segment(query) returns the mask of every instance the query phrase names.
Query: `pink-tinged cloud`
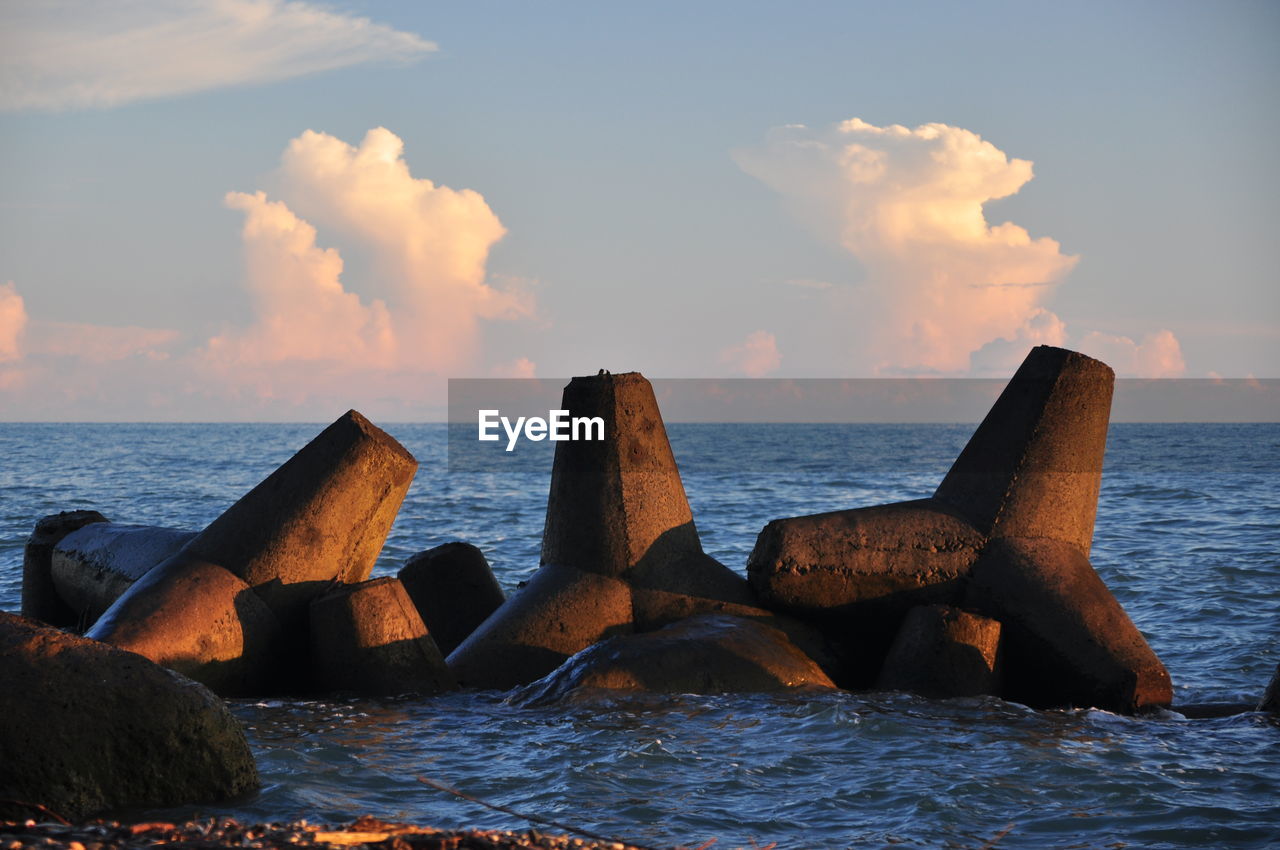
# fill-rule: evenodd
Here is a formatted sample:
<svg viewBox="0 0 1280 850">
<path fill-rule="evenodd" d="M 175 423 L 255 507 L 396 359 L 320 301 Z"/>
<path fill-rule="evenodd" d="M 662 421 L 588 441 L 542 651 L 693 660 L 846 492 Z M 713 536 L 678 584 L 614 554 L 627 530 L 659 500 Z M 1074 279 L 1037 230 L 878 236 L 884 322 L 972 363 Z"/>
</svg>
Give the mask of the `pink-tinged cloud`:
<svg viewBox="0 0 1280 850">
<path fill-rule="evenodd" d="M 298 213 L 327 232 L 365 247 L 371 252 L 374 277 L 370 284 L 391 308 L 404 356 L 419 368 L 445 375 L 476 366 L 478 323 L 484 320 L 525 318 L 533 315 L 533 299 L 522 292 L 495 288 L 486 279 L 486 265 L 490 249 L 506 231 L 481 194 L 471 189 L 456 190 L 413 175 L 404 159 L 403 141 L 384 127 L 369 130 L 358 148 L 324 133 L 308 131 L 289 143 L 279 173 L 282 193 Z"/>
<path fill-rule="evenodd" d="M 32 358 L 47 356 L 52 357 L 70 358 L 91 364 L 111 363 L 136 357 L 157 361 L 168 360 L 181 335 L 175 330 L 127 326 L 108 326 L 91 324 L 32 320 L 28 334 L 27 354 Z"/>
<path fill-rule="evenodd" d="M 24 301 L 12 281 L 0 285 L 0 363 L 14 362 L 22 358 L 22 340 L 28 320 Z"/>
<path fill-rule="evenodd" d="M 371 130 L 358 148 L 324 133 L 307 131 L 291 142 L 273 179 L 279 195 L 228 193 L 226 205 L 244 213 L 245 287 L 252 303 L 252 324 L 228 330 L 209 341 L 200 357 L 214 381 L 254 399 L 292 403 L 323 397 L 422 396 L 425 376 L 443 377 L 501 369 L 514 375 L 531 373 L 532 361 L 487 364 L 479 345 L 481 322 L 533 317 L 533 300 L 518 286 L 494 287 L 485 273 L 489 250 L 506 231 L 478 191 L 452 189 L 412 175 L 403 157 L 403 142 L 389 130 Z M 368 262 L 358 275 L 346 270 L 338 246 L 358 252 Z"/>
<path fill-rule="evenodd" d="M 536 377 L 536 364 L 527 357 L 520 357 L 511 361 L 495 365 L 489 371 L 489 376 L 495 378 L 509 378 L 530 379 Z"/>
<path fill-rule="evenodd" d="M 230 86 L 271 82 L 359 64 L 415 61 L 437 47 L 417 35 L 301 0 L 135 0 L 127 3 L 86 0 L 42 0 L 36 3 L 0 3 L 0 28 L 6 35 L 0 55 L 0 110 L 103 107 Z"/>
<path fill-rule="evenodd" d="M 344 371 L 368 367 L 385 368 L 394 364 L 396 344 L 387 307 L 378 299 L 366 305 L 355 293 L 345 291 L 341 278 L 344 263 L 336 249 L 318 247 L 315 227 L 297 217 L 283 202 L 268 201 L 264 193 L 249 194 L 233 192 L 225 196 L 227 206 L 245 213 L 242 235 L 245 253 L 245 285 L 250 295 L 255 321 L 247 330 L 226 332 L 210 340 L 206 351 L 211 362 L 229 367 L 258 366 L 292 361 L 327 363 Z"/>
<path fill-rule="evenodd" d="M 1094 331 L 1087 334 L 1076 344 L 1080 351 L 1108 363 L 1119 377 L 1148 378 L 1174 378 L 1183 376 L 1187 372 L 1179 341 L 1169 329 L 1144 335 L 1140 343 L 1129 337 L 1106 334 Z"/>
<path fill-rule="evenodd" d="M 724 348 L 719 355 L 719 363 L 734 372 L 755 378 L 762 377 L 777 370 L 782 362 L 775 335 L 761 329 L 750 334 L 741 342 Z"/>
<path fill-rule="evenodd" d="M 897 125 L 878 127 L 855 118 L 820 132 L 796 125 L 772 131 L 762 146 L 733 154 L 739 166 L 780 193 L 799 218 L 852 253 L 866 269 L 867 285 L 858 295 L 850 331 L 866 339 L 870 347 L 862 354 L 881 372 L 959 373 L 968 367 L 970 355 L 992 340 L 1013 338 L 1037 313 L 1051 288 L 1069 272 L 1078 258 L 1063 254 L 1058 242 L 1046 237 L 1032 238 L 1024 228 L 1009 222 L 993 225 L 985 219 L 983 204 L 1015 193 L 1032 178 L 1032 162 L 1011 158 L 972 131 L 933 122 L 911 129 Z"/>
</svg>

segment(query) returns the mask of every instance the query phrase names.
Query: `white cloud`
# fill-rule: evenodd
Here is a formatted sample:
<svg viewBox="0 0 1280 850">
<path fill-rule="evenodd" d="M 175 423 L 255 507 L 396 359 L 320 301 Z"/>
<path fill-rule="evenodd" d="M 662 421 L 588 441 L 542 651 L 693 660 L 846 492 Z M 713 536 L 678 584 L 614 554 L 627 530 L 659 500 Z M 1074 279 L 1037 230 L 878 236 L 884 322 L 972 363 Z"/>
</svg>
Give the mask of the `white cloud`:
<svg viewBox="0 0 1280 850">
<path fill-rule="evenodd" d="M 22 339 L 28 320 L 24 300 L 17 290 L 13 282 L 10 281 L 0 285 L 0 363 L 13 362 L 22 358 Z"/>
<path fill-rule="evenodd" d="M 444 375 L 475 366 L 478 358 L 478 325 L 481 320 L 527 318 L 533 315 L 533 298 L 521 289 L 499 289 L 487 282 L 486 267 L 489 251 L 506 231 L 481 194 L 471 189 L 456 190 L 412 175 L 403 156 L 403 141 L 388 129 L 376 128 L 368 132 L 358 148 L 325 133 L 307 131 L 288 145 L 279 174 L 282 193 L 297 212 L 324 230 L 369 249 L 376 281 L 391 311 L 394 330 L 401 346 L 401 364 Z"/>
<path fill-rule="evenodd" d="M 1095 331 L 1087 334 L 1077 344 L 1080 351 L 1108 363 L 1119 377 L 1152 378 L 1171 378 L 1184 376 L 1186 369 L 1179 342 L 1171 330 L 1164 329 L 1157 332 L 1144 335 L 1140 343 L 1127 336 L 1110 335 Z"/>
<path fill-rule="evenodd" d="M 762 377 L 777 370 L 780 365 L 781 359 L 775 335 L 761 329 L 750 334 L 741 342 L 727 347 L 720 352 L 719 357 L 720 364 L 749 377 Z"/>
<path fill-rule="evenodd" d="M 865 356 L 879 371 L 956 373 L 968 368 L 970 354 L 994 339 L 1012 338 L 1036 316 L 1049 290 L 1069 272 L 1077 258 L 1063 254 L 1055 239 L 1031 237 L 1025 229 L 1009 222 L 992 226 L 985 219 L 983 204 L 1016 193 L 1032 176 L 1032 163 L 1010 157 L 971 131 L 942 124 L 877 127 L 855 118 L 821 132 L 797 125 L 773 131 L 762 146 L 733 154 L 738 165 L 782 194 L 795 215 L 851 252 L 865 267 L 868 285 L 859 294 L 850 334 L 867 339 Z"/>
<path fill-rule="evenodd" d="M 297 217 L 283 202 L 268 201 L 264 193 L 249 194 L 232 192 L 225 197 L 228 206 L 246 213 L 242 234 L 246 255 L 246 283 L 253 305 L 255 323 L 245 331 L 224 333 L 210 340 L 207 351 L 211 363 L 227 367 L 233 375 L 238 368 L 293 361 L 327 363 L 341 371 L 390 367 L 395 359 L 396 345 L 387 308 L 381 300 L 364 305 L 358 295 L 344 290 L 341 278 L 343 262 L 336 250 L 317 247 L 315 227 Z"/>
<path fill-rule="evenodd" d="M 369 62 L 401 62 L 415 60 L 436 47 L 415 34 L 305 2 L 274 0 L 131 0 L 103 3 L 86 0 L 46 0 L 28 3 L 8 2 L 0 6 L 0 110 L 103 107 L 230 86 L 271 82 Z"/>
</svg>

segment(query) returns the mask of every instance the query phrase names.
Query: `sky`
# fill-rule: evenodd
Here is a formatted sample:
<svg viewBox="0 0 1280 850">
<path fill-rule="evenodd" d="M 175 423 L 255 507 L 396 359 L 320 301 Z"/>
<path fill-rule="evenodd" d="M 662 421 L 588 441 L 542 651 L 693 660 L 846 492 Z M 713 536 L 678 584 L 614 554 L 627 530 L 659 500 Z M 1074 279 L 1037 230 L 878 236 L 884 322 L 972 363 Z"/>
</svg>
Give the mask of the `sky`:
<svg viewBox="0 0 1280 850">
<path fill-rule="evenodd" d="M 1274 238 L 1280 219 L 1280 6 L 1272 2 L 640 3 L 152 2 L 0 0 L 0 421 L 328 421 L 352 406 L 388 422 L 442 417 L 448 378 L 549 377 L 636 370 L 660 378 L 1007 378 L 1033 344 L 1063 345 L 1105 360 L 1124 378 L 1280 379 L 1280 284 Z"/>
</svg>

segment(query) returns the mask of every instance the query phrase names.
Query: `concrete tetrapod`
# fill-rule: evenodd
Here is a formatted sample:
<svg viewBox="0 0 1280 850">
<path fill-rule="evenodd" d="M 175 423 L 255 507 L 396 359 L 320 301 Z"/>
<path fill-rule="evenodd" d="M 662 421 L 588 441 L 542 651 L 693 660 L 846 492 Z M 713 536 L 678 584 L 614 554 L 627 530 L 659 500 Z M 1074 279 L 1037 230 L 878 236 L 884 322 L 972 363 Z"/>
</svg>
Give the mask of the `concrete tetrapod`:
<svg viewBox="0 0 1280 850">
<path fill-rule="evenodd" d="M 76 821 L 100 811 L 125 807 L 163 807 L 228 800 L 258 788 L 257 770 L 242 729 L 225 704 L 206 688 L 137 655 L 6 613 L 0 613 L 0 681 L 15 698 L 6 700 L 4 722 L 0 724 L 0 820 L 40 817 L 40 813 L 15 802 L 35 803 Z"/>
<path fill-rule="evenodd" d="M 1018 609 L 1018 594 L 991 587 L 989 595 L 1003 599 L 1001 612 L 984 612 L 1004 621 L 1011 645 L 1033 633 L 1031 629 L 1008 628 L 1007 615 L 1027 624 L 1045 615 L 1041 603 L 1072 586 L 1080 595 L 1056 600 L 1096 626 L 1088 633 L 1118 665 L 1131 664 L 1126 674 L 1141 684 L 1127 698 L 1106 675 L 1089 688 L 1081 678 L 1065 690 L 1073 702 L 1129 710 L 1167 702 L 1167 673 L 1147 647 L 1141 653 L 1131 645 L 1136 629 L 1099 579 L 1096 587 L 1080 578 L 1082 565 L 1097 580 L 1087 559 L 1093 531 L 1114 376 L 1107 365 L 1069 350 L 1040 346 L 1031 351 L 966 446 L 931 499 L 772 521 L 761 533 L 747 565 L 750 581 L 765 604 L 809 620 L 845 646 L 845 655 L 852 658 L 844 686 L 866 687 L 878 669 L 907 609 L 917 604 L 971 604 L 970 585 L 978 564 L 999 540 L 1059 543 L 1073 550 L 1078 558 L 1016 559 L 1035 568 L 1022 577 L 988 567 L 988 581 L 1006 581 L 1027 594 L 1028 610 Z M 1010 693 L 1020 693 L 1037 704 L 1059 699 L 1033 685 L 1019 689 L 1016 680 L 1027 668 L 1013 663 L 1007 672 Z M 1057 647 L 1064 664 L 1073 650 L 1088 656 L 1086 646 L 1067 640 Z M 1082 657 L 1071 661 L 1078 670 L 1093 663 Z M 1059 566 L 1064 575 L 1052 575 L 1048 567 Z"/>
<path fill-rule="evenodd" d="M 907 614 L 888 654 L 876 685 L 877 689 L 906 691 L 933 698 L 945 698 L 1001 694 L 999 649 L 1001 625 L 998 621 L 948 606 L 931 605 L 914 608 Z"/>
<path fill-rule="evenodd" d="M 544 704 L 594 690 L 670 693 L 774 692 L 799 688 L 830 690 L 836 686 L 808 655 L 792 644 L 783 631 L 753 620 L 722 614 L 699 614 L 648 633 L 613 636 L 580 652 L 543 679 L 527 687 L 516 698 L 522 705 Z"/>
<path fill-rule="evenodd" d="M 149 570 L 174 554 L 196 536 L 196 532 L 158 527 L 101 522 L 87 525 L 67 535 L 54 546 L 51 555 L 51 577 L 60 597 L 88 623 L 94 623 L 110 605 Z"/>
<path fill-rule="evenodd" d="M 88 633 L 93 638 L 132 649 L 156 660 L 176 658 L 176 652 L 161 648 L 170 643 L 183 647 L 183 669 L 214 687 L 225 686 L 223 675 L 207 680 L 205 671 L 234 670 L 230 680 L 237 689 L 269 682 L 277 689 L 297 687 L 300 683 L 277 677 L 278 670 L 304 671 L 309 601 L 338 582 L 356 583 L 367 578 L 415 472 L 417 462 L 402 446 L 355 411 L 347 412 L 209 525 L 177 554 L 127 590 Z M 184 568 L 199 572 L 198 583 L 209 602 L 203 607 L 189 606 L 175 588 L 182 586 Z M 264 637 L 268 632 L 255 600 L 280 624 L 272 639 Z M 253 602 L 217 568 L 222 568 L 250 589 Z M 242 658 L 227 668 L 236 641 L 241 640 Z M 254 617 L 236 626 L 228 622 L 231 612 Z"/>
<path fill-rule="evenodd" d="M 53 582 L 51 565 L 54 546 L 66 536 L 89 524 L 107 522 L 106 517 L 96 511 L 86 510 L 63 511 L 38 520 L 24 550 L 21 611 L 24 616 L 60 627 L 77 627 L 79 618 L 77 612 L 61 598 Z"/>
<path fill-rule="evenodd" d="M 362 695 L 389 696 L 410 693 L 431 695 L 456 687 L 439 650 L 400 581 L 390 576 L 358 583 L 341 585 L 310 603 L 311 659 L 316 682 L 323 690 L 350 692 Z"/>
<path fill-rule="evenodd" d="M 289 662 L 277 654 L 282 638 L 280 622 L 245 582 L 221 566 L 201 561 L 182 551 L 146 573 L 107 610 L 86 636 L 136 653 L 202 683 L 223 696 L 246 696 L 269 692 L 287 671 Z"/>
<path fill-rule="evenodd" d="M 1008 538 L 991 542 L 975 565 L 965 595 L 965 606 L 1000 620 L 1004 628 L 1005 696 L 1036 708 L 1068 706 L 1095 707 L 1126 714 L 1148 708 L 1168 706 L 1173 698 L 1168 672 L 1086 558 L 1073 544 L 1057 540 Z"/>
<path fill-rule="evenodd" d="M 447 656 L 505 601 L 505 596 L 484 555 L 476 546 L 462 542 L 450 542 L 410 557 L 397 574 L 441 652 Z"/>
<path fill-rule="evenodd" d="M 1028 354 L 936 490 L 933 498 L 953 506 L 987 536 L 1047 538 L 1071 543 L 1087 556 L 1090 551 L 1100 485 L 1115 373 L 1106 364 L 1074 351 L 1039 345 Z"/>
<path fill-rule="evenodd" d="M 514 595 L 449 656 L 448 662 L 462 684 L 474 687 L 506 688 L 541 678 L 573 654 L 610 635 L 658 627 L 679 618 L 702 612 L 740 613 L 766 617 L 745 580 L 704 553 L 652 389 L 640 373 L 603 374 L 575 378 L 565 387 L 562 405 L 574 417 L 600 417 L 604 423 L 604 440 L 564 440 L 556 446 L 543 539 L 541 565 L 526 587 Z"/>
<path fill-rule="evenodd" d="M 1262 711 L 1276 713 L 1280 713 L 1280 664 L 1277 668 L 1257 708 L 1258 711 Z"/>
</svg>

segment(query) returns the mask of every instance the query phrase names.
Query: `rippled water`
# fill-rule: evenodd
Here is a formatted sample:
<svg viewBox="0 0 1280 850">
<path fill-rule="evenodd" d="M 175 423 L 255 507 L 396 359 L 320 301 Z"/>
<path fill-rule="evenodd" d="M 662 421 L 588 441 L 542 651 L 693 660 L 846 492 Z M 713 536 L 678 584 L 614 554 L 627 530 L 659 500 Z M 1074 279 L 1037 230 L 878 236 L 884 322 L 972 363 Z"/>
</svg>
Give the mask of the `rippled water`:
<svg viewBox="0 0 1280 850">
<path fill-rule="evenodd" d="M 553 708 L 515 708 L 500 694 L 453 694 L 430 700 L 237 702 L 234 709 L 248 727 L 266 786 L 259 796 L 215 811 L 258 819 L 340 820 L 362 813 L 438 824 L 522 828 L 524 823 L 417 783 L 421 775 L 492 801 L 649 845 L 745 846 L 776 841 L 780 848 L 877 847 L 1018 847 L 1267 847 L 1280 845 L 1280 723 L 1257 714 L 1191 722 L 1176 714 L 1137 720 L 1093 711 L 1035 712 L 994 699 L 931 702 L 897 694 L 600 698 Z M 1115 425 L 1110 433 L 1093 562 L 1171 671 L 1179 703 L 1254 701 L 1280 658 L 1280 438 L 1278 425 Z M 312 425 L 0 425 L 0 608 L 18 610 L 22 544 L 39 516 L 74 507 L 95 507 L 113 520 L 200 528 L 320 430 Z M 927 496 L 973 429 L 967 425 L 673 425 L 668 428 L 705 545 L 714 556 L 741 570 L 758 530 L 771 518 Z M 409 554 L 454 538 L 482 546 L 508 589 L 537 565 L 549 468 L 480 473 L 446 472 L 444 426 L 394 424 L 390 429 L 423 463 L 377 568 L 391 574 Z"/>
</svg>

